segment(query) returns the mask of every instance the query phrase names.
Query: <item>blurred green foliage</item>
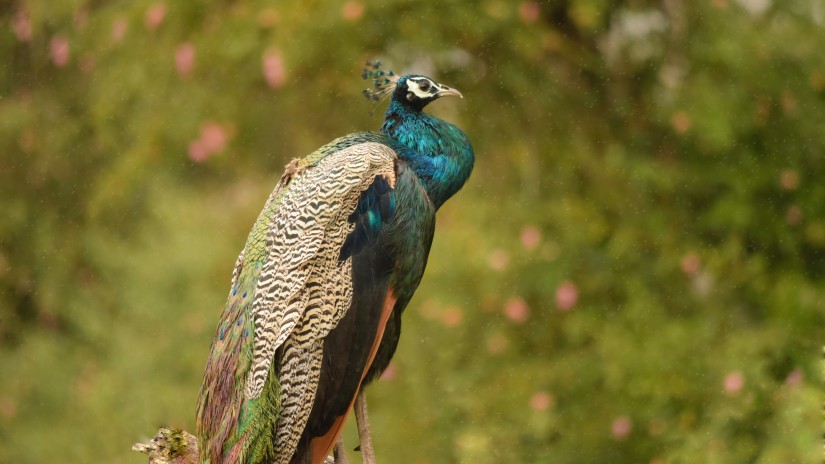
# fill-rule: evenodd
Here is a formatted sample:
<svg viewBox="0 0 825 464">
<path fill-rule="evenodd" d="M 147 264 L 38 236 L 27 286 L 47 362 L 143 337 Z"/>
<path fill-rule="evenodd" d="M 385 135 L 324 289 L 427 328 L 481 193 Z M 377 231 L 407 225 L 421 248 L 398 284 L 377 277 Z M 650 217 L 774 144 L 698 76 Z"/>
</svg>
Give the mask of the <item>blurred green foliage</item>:
<svg viewBox="0 0 825 464">
<path fill-rule="evenodd" d="M 477 170 L 464 190 L 442 209 L 428 272 L 408 311 L 399 351 L 389 373 L 369 390 L 379 462 L 456 463 L 762 463 L 819 462 L 821 381 L 816 362 L 825 316 L 825 2 L 821 0 L 597 0 L 401 2 L 236 0 L 212 2 L 16 0 L 0 6 L 0 306 L 0 462 L 146 462 L 128 448 L 163 424 L 193 429 L 195 395 L 237 252 L 284 163 L 348 132 L 379 127 L 381 111 L 361 99 L 360 63 L 378 55 L 394 70 L 426 73 L 462 91 L 467 100 L 435 103 L 429 110 L 463 127 L 477 148 Z"/>
</svg>

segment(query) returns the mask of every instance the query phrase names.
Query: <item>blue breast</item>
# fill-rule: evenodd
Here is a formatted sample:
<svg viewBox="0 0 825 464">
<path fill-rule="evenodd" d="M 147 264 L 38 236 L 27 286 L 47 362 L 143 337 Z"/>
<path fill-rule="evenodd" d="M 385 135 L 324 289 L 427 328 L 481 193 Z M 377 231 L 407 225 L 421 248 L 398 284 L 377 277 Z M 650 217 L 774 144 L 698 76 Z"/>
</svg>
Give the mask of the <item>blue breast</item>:
<svg viewBox="0 0 825 464">
<path fill-rule="evenodd" d="M 393 101 L 388 108 L 381 131 L 408 149 L 399 151 L 399 157 L 410 165 L 423 184 L 434 204 L 439 207 L 462 187 L 471 173 L 474 163 L 474 152 L 466 134 L 454 125 L 428 114 L 410 109 L 403 105 Z"/>
</svg>

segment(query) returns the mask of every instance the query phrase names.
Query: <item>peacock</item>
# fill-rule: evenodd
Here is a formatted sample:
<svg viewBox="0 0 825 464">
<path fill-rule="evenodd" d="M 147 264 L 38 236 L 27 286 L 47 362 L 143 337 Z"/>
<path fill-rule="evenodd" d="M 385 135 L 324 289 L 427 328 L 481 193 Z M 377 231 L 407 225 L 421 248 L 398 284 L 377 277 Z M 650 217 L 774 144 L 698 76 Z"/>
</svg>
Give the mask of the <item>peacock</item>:
<svg viewBox="0 0 825 464">
<path fill-rule="evenodd" d="M 474 152 L 467 135 L 455 125 L 423 112 L 425 106 L 443 96 L 463 97 L 460 92 L 423 75 L 398 75 L 370 62 L 362 75 L 374 85 L 364 93 L 375 102 L 391 97 L 380 132 L 357 132 L 334 140 L 306 157 L 292 161 L 267 200 L 234 267 L 229 294 L 216 329 L 198 398 L 196 432 L 201 463 L 247 463 L 322 464 L 333 449 L 359 392 L 387 368 L 399 341 L 402 314 L 422 278 L 433 238 L 436 211 L 466 183 L 474 165 Z"/>
</svg>

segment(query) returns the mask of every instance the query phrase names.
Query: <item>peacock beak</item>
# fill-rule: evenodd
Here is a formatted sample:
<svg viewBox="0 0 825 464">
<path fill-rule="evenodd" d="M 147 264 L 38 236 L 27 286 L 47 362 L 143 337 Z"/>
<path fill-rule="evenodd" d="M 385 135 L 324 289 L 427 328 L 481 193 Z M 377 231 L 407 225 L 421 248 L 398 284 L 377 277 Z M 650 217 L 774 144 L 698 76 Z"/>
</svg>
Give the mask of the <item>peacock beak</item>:
<svg viewBox="0 0 825 464">
<path fill-rule="evenodd" d="M 441 84 L 438 84 L 439 89 L 436 95 L 439 97 L 445 96 L 447 95 L 456 96 L 463 99 L 462 94 L 457 90 Z"/>
</svg>

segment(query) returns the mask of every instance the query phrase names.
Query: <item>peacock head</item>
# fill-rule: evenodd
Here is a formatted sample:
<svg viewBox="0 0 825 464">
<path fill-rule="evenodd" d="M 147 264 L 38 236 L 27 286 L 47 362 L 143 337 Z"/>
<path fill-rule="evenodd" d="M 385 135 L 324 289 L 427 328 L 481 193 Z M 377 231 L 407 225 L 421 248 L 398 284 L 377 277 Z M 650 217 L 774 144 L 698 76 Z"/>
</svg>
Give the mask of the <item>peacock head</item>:
<svg viewBox="0 0 825 464">
<path fill-rule="evenodd" d="M 392 101 L 407 107 L 416 111 L 420 111 L 428 104 L 443 96 L 451 95 L 463 98 L 459 91 L 439 83 L 425 76 L 412 74 L 399 77 L 392 72 L 380 69 L 381 64 L 378 60 L 374 62 L 367 62 L 367 67 L 362 74 L 362 79 L 373 79 L 373 88 L 364 90 L 364 95 L 372 101 L 379 102 L 387 95 L 391 95 Z"/>
</svg>

